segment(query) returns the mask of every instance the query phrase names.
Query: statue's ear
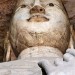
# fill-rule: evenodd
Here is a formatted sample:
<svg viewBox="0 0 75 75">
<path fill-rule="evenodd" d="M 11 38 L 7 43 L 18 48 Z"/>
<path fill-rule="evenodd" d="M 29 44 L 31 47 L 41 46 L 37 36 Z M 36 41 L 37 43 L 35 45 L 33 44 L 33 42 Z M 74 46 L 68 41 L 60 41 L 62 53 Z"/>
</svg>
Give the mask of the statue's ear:
<svg viewBox="0 0 75 75">
<path fill-rule="evenodd" d="M 69 48 L 70 48 L 74 49 L 75 47 L 75 25 L 70 25 L 70 39 Z"/>
<path fill-rule="evenodd" d="M 73 44 L 75 49 L 75 24 L 73 24 L 71 30 L 72 28 L 71 34 L 72 32 Z"/>
</svg>

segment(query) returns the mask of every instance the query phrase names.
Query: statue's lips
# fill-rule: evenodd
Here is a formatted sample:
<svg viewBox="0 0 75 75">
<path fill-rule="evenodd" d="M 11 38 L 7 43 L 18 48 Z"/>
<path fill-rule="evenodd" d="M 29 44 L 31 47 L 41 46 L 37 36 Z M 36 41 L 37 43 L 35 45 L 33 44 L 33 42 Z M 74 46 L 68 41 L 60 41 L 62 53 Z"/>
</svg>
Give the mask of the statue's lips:
<svg viewBox="0 0 75 75">
<path fill-rule="evenodd" d="M 42 22 L 49 21 L 49 19 L 43 16 L 37 15 L 33 16 L 32 16 L 28 19 L 26 20 L 29 22 Z"/>
</svg>

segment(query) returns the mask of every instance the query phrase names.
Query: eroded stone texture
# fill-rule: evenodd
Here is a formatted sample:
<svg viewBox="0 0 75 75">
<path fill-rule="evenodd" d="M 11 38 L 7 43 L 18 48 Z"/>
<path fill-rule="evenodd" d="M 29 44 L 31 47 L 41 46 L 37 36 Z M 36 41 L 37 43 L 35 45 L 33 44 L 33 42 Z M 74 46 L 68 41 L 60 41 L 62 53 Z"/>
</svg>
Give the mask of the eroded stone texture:
<svg viewBox="0 0 75 75">
<path fill-rule="evenodd" d="M 74 64 L 75 60 L 75 49 L 68 49 L 64 55 L 62 60 L 60 57 L 60 59 L 58 58 L 56 59 L 54 65 L 50 63 L 46 60 L 41 61 L 39 62 L 39 66 L 43 69 L 44 69 L 47 75 L 74 75 L 75 73 L 75 62 Z"/>
<path fill-rule="evenodd" d="M 75 0 L 62 0 L 67 12 L 70 20 L 71 24 L 75 24 Z"/>
<path fill-rule="evenodd" d="M 0 70 L 1 68 L 0 73 L 2 75 L 7 75 L 5 74 L 10 75 L 42 75 L 42 73 L 41 69 L 38 65 L 38 62 L 43 59 L 44 60 L 45 59 L 49 60 L 49 62 L 53 64 L 53 63 L 56 58 L 46 58 L 48 57 L 44 58 L 46 57 L 42 58 L 37 57 L 33 58 L 25 58 L 23 61 L 22 59 L 14 61 L 2 63 L 0 65 Z"/>
<path fill-rule="evenodd" d="M 74 64 L 75 60 L 75 50 L 73 49 L 68 49 L 65 54 L 64 53 L 63 59 L 59 57 L 58 58 L 54 57 L 41 57 L 43 58 L 39 57 L 30 57 L 32 58 L 28 57 L 24 59 L 20 59 L 15 61 L 6 62 L 4 63 L 0 63 L 0 74 L 3 75 L 18 75 L 16 74 L 21 75 L 43 75 L 43 72 L 45 74 L 46 72 L 46 75 L 74 75 L 75 73 L 75 62 Z M 44 69 L 43 71 L 41 70 Z"/>
<path fill-rule="evenodd" d="M 59 49 L 47 46 L 38 46 L 29 48 L 23 50 L 18 57 L 18 59 L 24 59 L 28 57 L 30 58 L 37 57 L 41 57 L 39 58 L 44 57 L 42 58 L 47 57 L 62 57 L 63 55 L 61 51 Z"/>
<path fill-rule="evenodd" d="M 11 17 L 15 4 L 16 4 L 16 0 L 0 0 L 0 61 L 4 60 L 3 59 L 4 53 L 4 41 L 8 30 L 10 25 L 9 26 Z"/>
<path fill-rule="evenodd" d="M 62 0 L 66 10 L 68 14 L 69 18 L 72 28 L 72 34 L 74 46 L 75 49 L 75 0 Z"/>
</svg>

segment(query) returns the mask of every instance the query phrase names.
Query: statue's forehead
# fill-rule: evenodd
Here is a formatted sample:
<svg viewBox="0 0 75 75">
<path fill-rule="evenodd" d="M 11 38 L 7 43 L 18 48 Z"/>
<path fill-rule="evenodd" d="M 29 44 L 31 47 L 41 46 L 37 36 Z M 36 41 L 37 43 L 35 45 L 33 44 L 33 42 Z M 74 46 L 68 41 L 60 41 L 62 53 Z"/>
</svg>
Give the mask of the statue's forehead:
<svg viewBox="0 0 75 75">
<path fill-rule="evenodd" d="M 27 3 L 34 3 L 36 1 L 34 0 L 24 0 L 26 4 Z"/>
<path fill-rule="evenodd" d="M 19 0 L 18 1 L 18 5 L 25 4 L 33 4 L 36 3 L 34 2 L 38 0 Z M 39 0 L 40 2 L 44 4 L 53 3 L 59 5 L 59 1 L 61 0 Z"/>
<path fill-rule="evenodd" d="M 33 3 L 38 0 L 19 0 L 21 1 L 19 2 L 28 3 Z M 57 2 L 61 0 L 59 0 L 39 0 L 41 2 Z"/>
<path fill-rule="evenodd" d="M 39 1 L 45 3 L 51 3 L 58 4 L 60 3 L 58 2 L 62 0 L 41 0 Z"/>
</svg>

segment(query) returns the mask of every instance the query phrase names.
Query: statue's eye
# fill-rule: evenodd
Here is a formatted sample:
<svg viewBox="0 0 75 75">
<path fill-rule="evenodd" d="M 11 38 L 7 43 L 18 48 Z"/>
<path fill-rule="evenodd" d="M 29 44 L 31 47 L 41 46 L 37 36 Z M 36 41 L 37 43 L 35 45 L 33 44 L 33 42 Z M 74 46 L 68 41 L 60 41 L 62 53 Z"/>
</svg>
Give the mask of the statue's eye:
<svg viewBox="0 0 75 75">
<path fill-rule="evenodd" d="M 52 3 L 48 3 L 50 4 L 48 5 L 53 7 L 55 5 Z"/>
<path fill-rule="evenodd" d="M 28 5 L 23 4 L 22 6 L 21 4 L 21 8 L 24 8 Z"/>
</svg>

